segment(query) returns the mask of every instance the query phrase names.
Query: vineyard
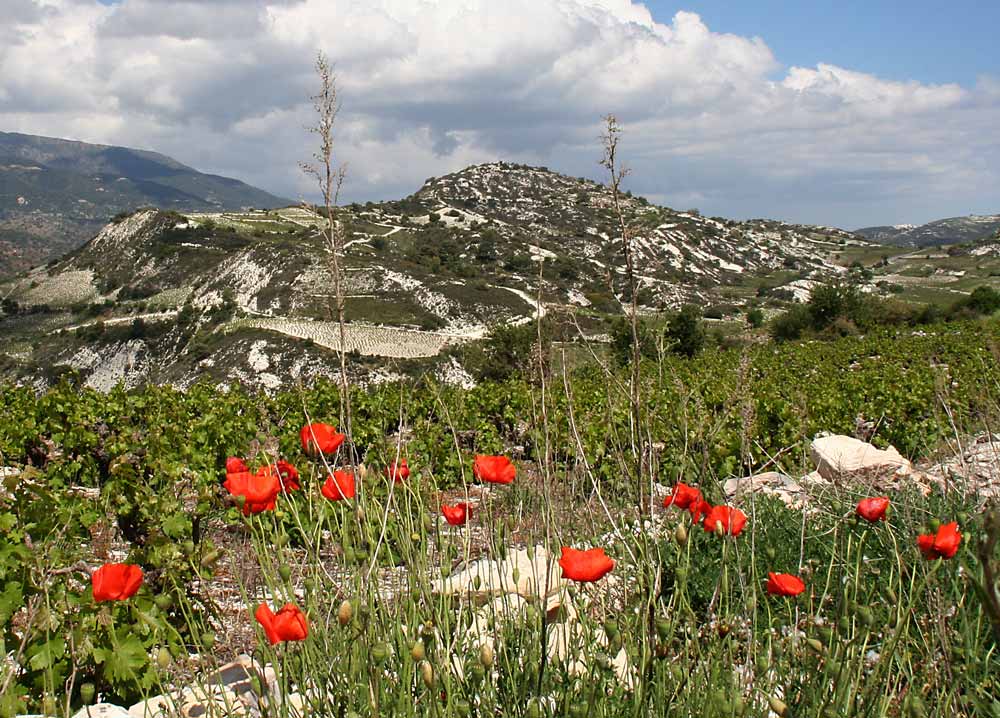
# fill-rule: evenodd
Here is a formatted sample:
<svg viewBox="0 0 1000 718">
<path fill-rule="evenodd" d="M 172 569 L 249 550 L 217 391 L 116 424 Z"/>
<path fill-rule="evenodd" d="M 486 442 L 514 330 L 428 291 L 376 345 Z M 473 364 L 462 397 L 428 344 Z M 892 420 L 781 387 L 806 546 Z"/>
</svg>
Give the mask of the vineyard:
<svg viewBox="0 0 1000 718">
<path fill-rule="evenodd" d="M 631 403 L 626 378 L 592 363 L 560 375 L 548 364 L 528 378 L 458 390 L 429 380 L 352 390 L 348 407 L 334 383 L 266 396 L 197 384 L 185 391 L 156 386 L 98 393 L 64 381 L 39 396 L 30 387 L 0 386 L 0 641 L 0 715 L 39 713 L 70 716 L 96 700 L 123 706 L 134 716 L 181 715 L 701 716 L 1000 716 L 1000 695 L 994 548 L 1000 527 L 985 498 L 957 473 L 932 492 L 872 475 L 836 478 L 801 511 L 754 492 L 728 503 L 725 481 L 773 470 L 792 476 L 810 472 L 809 443 L 820 432 L 854 435 L 862 425 L 871 443 L 927 464 L 970 436 L 994 433 L 1000 416 L 1000 328 L 995 319 L 880 332 L 838 340 L 724 350 L 644 365 L 638 405 Z M 240 689 L 214 672 L 243 653 Z"/>
</svg>

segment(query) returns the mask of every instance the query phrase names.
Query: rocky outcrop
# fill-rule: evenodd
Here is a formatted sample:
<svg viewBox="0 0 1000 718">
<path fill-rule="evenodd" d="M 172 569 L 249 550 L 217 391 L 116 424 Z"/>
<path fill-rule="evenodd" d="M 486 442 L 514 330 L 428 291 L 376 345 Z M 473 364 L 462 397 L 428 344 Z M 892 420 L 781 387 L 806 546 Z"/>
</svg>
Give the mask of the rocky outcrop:
<svg viewBox="0 0 1000 718">
<path fill-rule="evenodd" d="M 810 444 L 810 453 L 820 475 L 827 480 L 836 482 L 848 475 L 863 474 L 889 474 L 894 473 L 902 475 L 912 473 L 912 463 L 891 446 L 882 451 L 871 444 L 852 437 L 840 435 L 826 435 L 815 438 Z"/>
</svg>

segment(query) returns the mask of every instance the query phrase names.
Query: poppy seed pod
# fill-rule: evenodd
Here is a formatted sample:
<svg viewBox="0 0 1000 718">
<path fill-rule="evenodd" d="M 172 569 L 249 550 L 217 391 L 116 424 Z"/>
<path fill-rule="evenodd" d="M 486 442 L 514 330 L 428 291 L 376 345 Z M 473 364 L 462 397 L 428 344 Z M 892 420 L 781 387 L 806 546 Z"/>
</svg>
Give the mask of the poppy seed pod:
<svg viewBox="0 0 1000 718">
<path fill-rule="evenodd" d="M 491 645 L 487 644 L 483 644 L 480 648 L 479 655 L 479 663 L 485 668 L 489 668 L 493 665 L 494 659 L 494 651 Z"/>
<path fill-rule="evenodd" d="M 426 655 L 426 650 L 423 642 L 419 640 L 412 644 L 410 653 L 413 660 L 416 661 L 422 661 Z"/>
<path fill-rule="evenodd" d="M 345 598 L 340 605 L 337 612 L 337 618 L 340 625 L 345 626 L 350 622 L 353 616 L 353 608 L 351 602 Z"/>
<path fill-rule="evenodd" d="M 782 700 L 774 696 L 768 696 L 768 702 L 769 706 L 772 711 L 783 718 L 788 715 L 788 707 Z"/>
<path fill-rule="evenodd" d="M 433 668 L 429 662 L 424 660 L 419 663 L 419 668 L 422 680 L 427 688 L 432 688 L 434 684 L 434 673 Z"/>
</svg>

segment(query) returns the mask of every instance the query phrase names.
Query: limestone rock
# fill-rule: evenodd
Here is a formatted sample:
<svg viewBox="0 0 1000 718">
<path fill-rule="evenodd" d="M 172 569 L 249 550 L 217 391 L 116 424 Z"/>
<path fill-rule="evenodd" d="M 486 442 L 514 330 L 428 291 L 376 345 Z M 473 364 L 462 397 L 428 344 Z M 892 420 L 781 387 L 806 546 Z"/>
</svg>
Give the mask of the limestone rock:
<svg viewBox="0 0 1000 718">
<path fill-rule="evenodd" d="M 133 718 L 164 718 L 172 713 L 174 703 L 167 696 L 159 695 L 132 705 L 128 710 L 128 714 Z"/>
<path fill-rule="evenodd" d="M 567 583 L 561 576 L 561 570 L 556 559 L 543 547 L 537 545 L 534 549 L 534 559 L 530 558 L 528 549 L 511 549 L 505 560 L 481 559 L 462 571 L 436 581 L 431 585 L 434 593 L 447 596 L 462 595 L 472 597 L 479 605 L 498 595 L 515 594 L 526 598 L 541 597 L 546 599 L 546 610 L 553 608 L 553 600 Z"/>
<path fill-rule="evenodd" d="M 100 703 L 83 707 L 74 714 L 73 718 L 130 718 L 130 712 L 123 707 L 109 703 Z"/>
<path fill-rule="evenodd" d="M 811 455 L 821 476 L 829 481 L 835 481 L 846 475 L 855 474 L 884 474 L 907 475 L 912 472 L 912 464 L 894 448 L 881 450 L 868 443 L 855 438 L 841 435 L 827 435 L 815 438 L 810 444 Z"/>
</svg>

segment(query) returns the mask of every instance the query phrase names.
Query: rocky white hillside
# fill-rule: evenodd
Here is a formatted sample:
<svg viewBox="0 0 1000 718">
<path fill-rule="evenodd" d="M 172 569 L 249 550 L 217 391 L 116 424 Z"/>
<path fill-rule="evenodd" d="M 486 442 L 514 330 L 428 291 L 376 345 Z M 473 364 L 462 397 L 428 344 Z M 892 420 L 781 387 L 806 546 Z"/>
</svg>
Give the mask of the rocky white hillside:
<svg viewBox="0 0 1000 718">
<path fill-rule="evenodd" d="M 146 378 L 184 383 L 206 373 L 220 380 L 243 379 L 276 387 L 300 375 L 323 373 L 340 338 L 333 320 L 330 256 L 320 231 L 325 221 L 307 208 L 288 208 L 265 212 L 197 214 L 142 210 L 106 227 L 89 243 L 60 261 L 0 287 L 7 311 L 0 328 L 9 338 L 6 363 L 18 372 L 61 365 L 77 368 L 101 386 Z M 414 195 L 399 201 L 342 207 L 337 216 L 346 231 L 347 346 L 358 355 L 410 361 L 434 357 L 449 346 L 479 339 L 496 323 L 524 323 L 538 314 L 574 312 L 587 333 L 602 333 L 629 300 L 621 247 L 607 187 L 538 168 L 494 162 L 428 181 Z M 844 271 L 834 260 L 843 250 L 865 244 L 846 231 L 761 220 L 738 222 L 653 206 L 640 198 L 627 197 L 628 220 L 637 230 L 638 301 L 645 313 L 691 301 L 705 306 L 722 301 L 739 303 L 766 276 L 791 286 Z M 462 377 L 459 367 L 449 365 L 450 375 Z"/>
</svg>

